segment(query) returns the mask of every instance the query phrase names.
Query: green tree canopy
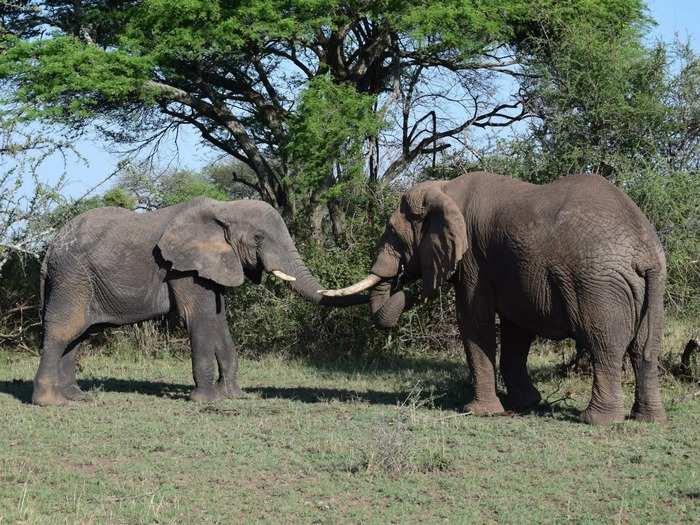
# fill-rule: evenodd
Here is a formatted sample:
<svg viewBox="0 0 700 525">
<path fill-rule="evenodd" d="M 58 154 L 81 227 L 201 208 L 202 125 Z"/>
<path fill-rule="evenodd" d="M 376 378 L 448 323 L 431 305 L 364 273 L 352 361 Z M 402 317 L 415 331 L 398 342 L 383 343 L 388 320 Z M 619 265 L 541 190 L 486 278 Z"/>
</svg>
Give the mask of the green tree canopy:
<svg viewBox="0 0 700 525">
<path fill-rule="evenodd" d="M 430 0 L 412 1 L 376 0 L 243 0 L 234 2 L 210 0 L 57 0 L 39 1 L 19 0 L 0 7 L 0 77 L 10 89 L 7 102 L 21 106 L 23 117 L 82 127 L 98 121 L 112 139 L 154 144 L 166 133 L 184 125 L 193 126 L 207 142 L 246 165 L 256 176 L 251 182 L 259 194 L 291 218 L 297 205 L 320 205 L 340 197 L 332 189 L 362 171 L 372 183 L 392 181 L 417 163 L 434 161 L 436 154 L 461 143 L 468 128 L 505 127 L 529 115 L 527 83 L 545 72 L 532 66 L 562 61 L 559 44 L 580 27 L 591 28 L 597 42 L 634 31 L 647 22 L 643 0 Z M 610 58 L 597 53 L 580 63 L 580 68 L 603 68 Z"/>
</svg>

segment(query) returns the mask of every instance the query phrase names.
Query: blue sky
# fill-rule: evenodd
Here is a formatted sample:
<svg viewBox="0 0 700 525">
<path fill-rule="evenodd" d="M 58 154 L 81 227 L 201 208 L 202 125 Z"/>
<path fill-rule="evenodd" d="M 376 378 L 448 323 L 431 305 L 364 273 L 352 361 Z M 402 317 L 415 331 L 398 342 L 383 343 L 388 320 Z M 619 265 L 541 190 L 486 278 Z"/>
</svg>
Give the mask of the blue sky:
<svg viewBox="0 0 700 525">
<path fill-rule="evenodd" d="M 80 195 L 103 179 L 116 168 L 118 162 L 122 156 L 118 153 L 109 151 L 110 146 L 100 142 L 98 138 L 94 137 L 81 140 L 74 145 L 88 163 L 70 157 L 65 164 L 62 158 L 51 158 L 42 165 L 40 173 L 44 180 L 56 180 L 63 172 L 67 174 L 66 194 L 73 196 Z M 682 40 L 689 39 L 695 49 L 700 49 L 700 0 L 647 0 L 650 13 L 658 24 L 652 31 L 652 39 L 660 39 L 668 42 L 673 41 L 676 35 Z M 176 148 L 172 145 L 159 151 L 161 164 L 169 163 L 173 166 L 184 168 L 198 168 L 205 165 L 216 157 L 216 153 L 201 145 L 196 133 L 188 130 L 180 133 L 180 139 Z"/>
</svg>

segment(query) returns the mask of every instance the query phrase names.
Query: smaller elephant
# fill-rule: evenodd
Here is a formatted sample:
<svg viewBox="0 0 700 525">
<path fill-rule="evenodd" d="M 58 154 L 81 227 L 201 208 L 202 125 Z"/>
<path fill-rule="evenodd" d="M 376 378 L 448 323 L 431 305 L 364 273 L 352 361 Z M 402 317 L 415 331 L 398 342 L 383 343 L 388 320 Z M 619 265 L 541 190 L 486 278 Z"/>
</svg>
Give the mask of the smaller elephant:
<svg viewBox="0 0 700 525">
<path fill-rule="evenodd" d="M 318 293 L 320 285 L 305 266 L 280 214 L 270 204 L 254 200 L 222 202 L 207 198 L 197 199 L 148 213 L 138 213 L 115 207 L 94 209 L 80 215 L 64 226 L 51 243 L 42 264 L 41 297 L 44 337 L 40 364 L 34 380 L 32 402 L 39 405 L 58 405 L 83 397 L 75 375 L 76 346 L 91 329 L 107 325 L 117 326 L 155 318 L 174 311 L 184 320 L 190 338 L 195 388 L 191 395 L 192 400 L 210 401 L 223 396 L 236 397 L 242 394 L 237 381 L 238 358 L 235 346 L 227 327 L 224 300 L 224 288 L 240 286 L 246 277 L 259 284 L 264 270 L 287 282 L 305 299 L 321 305 L 348 306 L 367 302 L 367 297 L 325 298 Z"/>
<path fill-rule="evenodd" d="M 518 410 L 537 404 L 541 398 L 528 373 L 526 363 L 531 344 L 536 336 L 557 340 L 571 338 L 592 353 L 594 372 L 592 396 L 580 419 L 593 424 L 624 420 L 621 372 L 625 352 L 629 355 L 637 382 L 631 417 L 646 421 L 664 421 L 666 417 L 659 393 L 658 362 L 664 323 L 663 299 L 666 270 L 663 250 L 652 225 L 624 192 L 597 175 L 566 176 L 548 185 L 535 185 L 503 176 L 480 172 L 445 181 L 431 181 L 419 184 L 406 193 L 388 223 L 379 244 L 379 251 L 369 277 L 345 289 L 321 291 L 329 298 L 371 289 L 370 305 L 376 324 L 393 327 L 402 312 L 416 301 L 400 288 L 401 282 L 422 279 L 424 297 L 434 296 L 444 282 L 451 281 L 456 293 L 457 319 L 475 387 L 475 397 L 464 409 L 480 416 L 504 411 L 496 392 L 496 313 L 500 320 L 500 370 L 507 388 L 507 404 Z"/>
</svg>

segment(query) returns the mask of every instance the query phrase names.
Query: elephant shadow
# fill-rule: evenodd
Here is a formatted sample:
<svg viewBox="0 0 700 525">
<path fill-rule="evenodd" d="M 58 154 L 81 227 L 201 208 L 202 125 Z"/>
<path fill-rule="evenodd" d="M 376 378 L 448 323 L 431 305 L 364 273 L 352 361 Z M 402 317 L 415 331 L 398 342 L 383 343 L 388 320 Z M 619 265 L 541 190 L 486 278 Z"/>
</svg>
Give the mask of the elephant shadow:
<svg viewBox="0 0 700 525">
<path fill-rule="evenodd" d="M 78 381 L 79 386 L 85 391 L 101 391 L 119 393 L 133 393 L 177 400 L 189 399 L 189 395 L 194 385 L 153 381 L 148 381 L 121 379 L 106 377 L 104 378 L 92 378 Z"/>
<path fill-rule="evenodd" d="M 395 405 L 402 403 L 410 392 L 392 392 L 372 390 L 360 391 L 345 389 L 309 387 L 275 387 L 259 386 L 255 387 L 244 388 L 245 392 L 257 394 L 261 399 L 285 399 L 309 404 L 336 401 L 344 403 L 355 402 L 362 402 L 370 404 Z"/>
<path fill-rule="evenodd" d="M 257 387 L 245 388 L 246 392 L 257 394 L 261 399 L 283 399 L 305 403 L 320 403 L 332 401 L 337 401 L 342 403 L 363 402 L 372 405 L 382 405 L 405 406 L 411 403 L 436 409 L 458 412 L 468 399 L 473 397 L 473 387 L 469 383 L 466 388 L 460 384 L 463 394 L 459 396 L 452 396 L 448 394 L 439 394 L 440 390 L 436 390 L 437 396 L 407 390 L 391 392 L 371 390 L 359 391 L 343 389 L 308 387 Z M 543 401 L 538 405 L 518 414 L 508 411 L 502 416 L 514 417 L 520 415 L 524 416 L 529 415 L 546 418 L 575 422 L 579 422 L 579 410 L 570 406 L 558 404 L 551 404 Z M 504 395 L 501 401 L 505 401 Z"/>
<path fill-rule="evenodd" d="M 6 394 L 17 399 L 23 403 L 27 404 L 31 403 L 33 385 L 31 381 L 13 379 L 9 381 L 0 381 L 0 394 Z"/>
<path fill-rule="evenodd" d="M 264 399 L 284 399 L 305 403 L 318 403 L 331 401 L 403 406 L 411 404 L 437 409 L 458 412 L 474 395 L 474 389 L 470 380 L 466 363 L 462 364 L 450 359 L 437 359 L 433 356 L 420 357 L 396 356 L 373 356 L 358 359 L 344 359 L 338 360 L 318 358 L 308 359 L 306 363 L 327 373 L 337 373 L 341 374 L 369 372 L 400 371 L 410 372 L 415 378 L 415 387 L 392 391 L 367 390 L 363 391 L 348 389 L 298 386 L 292 387 L 257 386 L 245 388 L 246 392 L 253 393 Z M 561 401 L 548 402 L 544 400 L 536 406 L 519 414 L 573 422 L 579 422 L 579 410 Z M 545 365 L 532 371 L 533 377 L 546 378 L 557 377 L 564 374 L 559 365 Z M 502 401 L 507 408 L 505 394 L 499 393 Z M 507 416 L 516 416 L 514 412 L 506 412 Z"/>
<path fill-rule="evenodd" d="M 410 403 L 442 410 L 457 411 L 473 393 L 472 385 L 449 385 L 441 384 L 430 390 L 438 395 L 412 390 L 389 391 L 371 390 L 362 391 L 347 389 L 293 386 L 287 387 L 259 386 L 244 388 L 245 392 L 255 394 L 263 399 L 283 399 L 310 404 L 337 401 L 343 403 L 359 402 L 374 405 L 404 406 Z M 89 393 L 97 391 L 123 393 L 133 393 L 176 400 L 187 400 L 193 386 L 184 384 L 128 380 L 111 378 L 95 378 L 78 381 L 80 388 Z M 578 421 L 578 410 L 564 405 L 550 405 L 543 402 L 526 414 L 573 421 Z M 0 381 L 0 394 L 7 394 L 26 404 L 31 404 L 33 381 L 21 380 L 10 381 Z M 460 395 L 452 395 L 450 391 L 461 389 Z M 447 390 L 442 389 L 447 386 Z"/>
<path fill-rule="evenodd" d="M 466 366 L 449 359 L 437 359 L 433 357 L 379 356 L 374 355 L 359 359 L 329 359 L 309 358 L 307 363 L 327 373 L 344 375 L 348 373 L 409 371 L 417 378 L 414 386 L 391 391 L 373 390 L 360 390 L 326 387 L 288 386 L 244 386 L 244 391 L 264 399 L 284 399 L 309 404 L 333 401 L 345 403 L 359 402 L 374 405 L 404 406 L 409 404 L 450 411 L 458 411 L 474 394 L 473 387 L 467 379 L 468 375 Z M 86 392 L 101 392 L 132 393 L 176 400 L 188 399 L 193 386 L 189 384 L 122 379 L 107 377 L 94 377 L 78 380 L 79 387 Z M 526 414 L 563 420 L 578 421 L 578 410 L 563 403 L 549 403 L 543 402 L 529 410 Z M 0 394 L 7 394 L 26 404 L 31 403 L 33 384 L 27 380 L 0 381 Z M 546 366 L 534 371 L 533 378 L 550 376 L 558 371 Z"/>
<path fill-rule="evenodd" d="M 91 378 L 78 381 L 80 388 L 87 393 L 98 392 L 134 393 L 177 400 L 182 399 L 187 399 L 192 389 L 192 385 L 160 382 L 130 380 L 111 378 Z M 16 380 L 0 381 L 0 394 L 6 394 L 26 404 L 31 404 L 33 385 L 32 381 Z"/>
</svg>

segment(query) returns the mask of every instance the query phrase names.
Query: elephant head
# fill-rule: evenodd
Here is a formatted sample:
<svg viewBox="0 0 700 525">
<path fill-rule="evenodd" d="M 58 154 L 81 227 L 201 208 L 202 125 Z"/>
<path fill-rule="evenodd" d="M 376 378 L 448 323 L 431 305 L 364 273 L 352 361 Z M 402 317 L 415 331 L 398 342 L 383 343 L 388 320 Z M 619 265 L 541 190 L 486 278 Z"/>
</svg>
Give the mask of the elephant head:
<svg viewBox="0 0 700 525">
<path fill-rule="evenodd" d="M 249 200 L 230 202 L 222 202 L 207 198 L 196 198 L 185 206 L 182 210 L 165 228 L 157 244 L 161 257 L 171 264 L 171 269 L 184 272 L 195 271 L 201 276 L 227 287 L 240 286 L 246 276 L 256 283 L 260 282 L 262 272 L 266 271 L 285 281 L 304 298 L 314 303 L 332 306 L 344 306 L 367 303 L 367 296 L 352 295 L 332 298 L 319 294 L 320 284 L 306 267 L 301 258 L 282 218 L 274 208 L 263 201 Z"/>
<path fill-rule="evenodd" d="M 378 243 L 378 254 L 367 278 L 349 287 L 337 290 L 322 290 L 323 295 L 333 297 L 356 294 L 371 287 L 370 306 L 375 322 L 382 327 L 393 327 L 398 321 L 400 314 L 414 302 L 413 298 L 399 287 L 402 282 L 423 278 L 423 296 L 428 298 L 435 295 L 442 284 L 450 278 L 467 249 L 467 236 L 465 220 L 457 205 L 450 196 L 443 192 L 445 181 L 429 181 L 417 185 L 403 195 L 399 206 L 390 217 L 384 233 Z"/>
</svg>

